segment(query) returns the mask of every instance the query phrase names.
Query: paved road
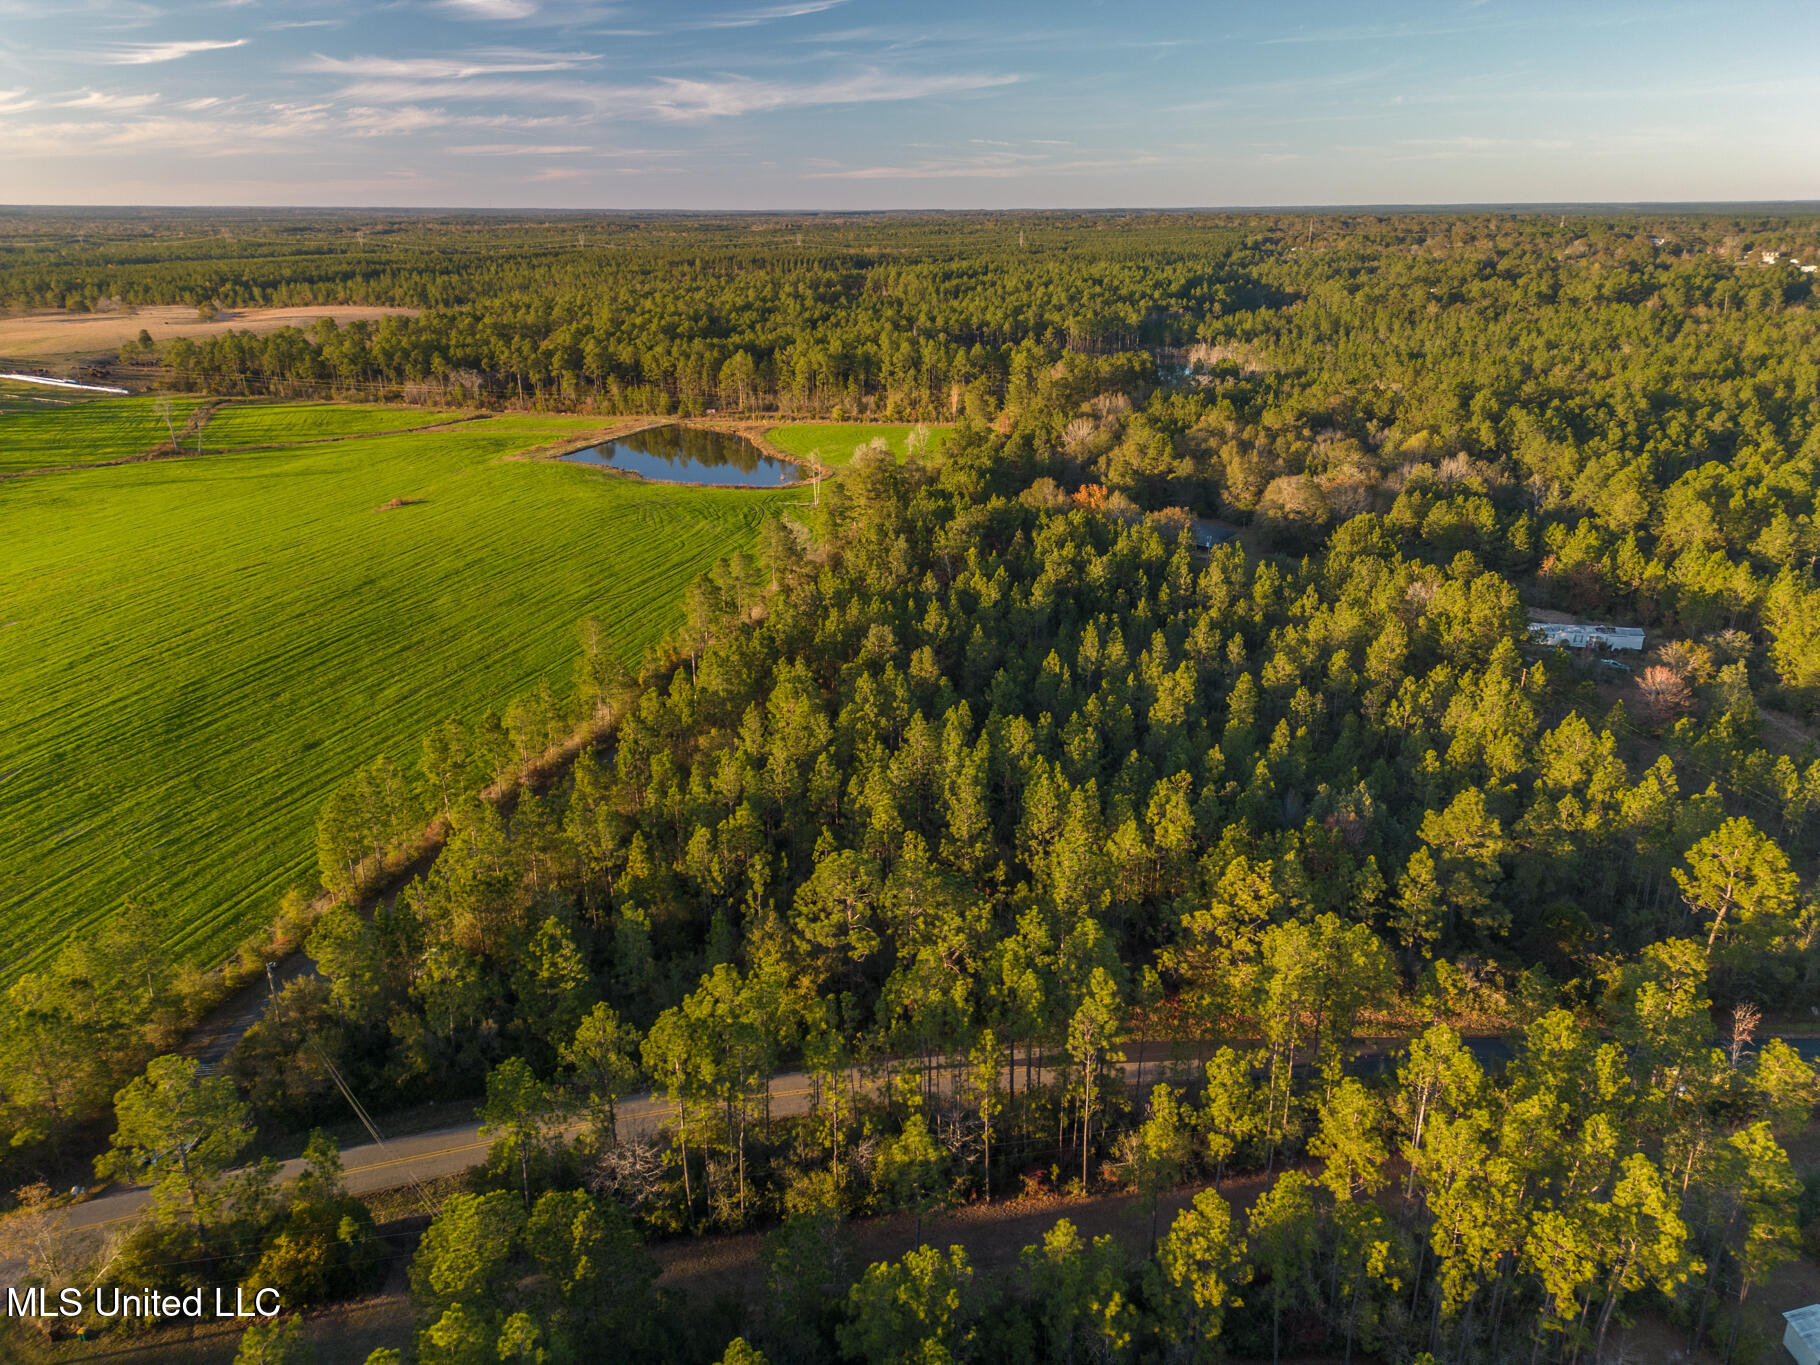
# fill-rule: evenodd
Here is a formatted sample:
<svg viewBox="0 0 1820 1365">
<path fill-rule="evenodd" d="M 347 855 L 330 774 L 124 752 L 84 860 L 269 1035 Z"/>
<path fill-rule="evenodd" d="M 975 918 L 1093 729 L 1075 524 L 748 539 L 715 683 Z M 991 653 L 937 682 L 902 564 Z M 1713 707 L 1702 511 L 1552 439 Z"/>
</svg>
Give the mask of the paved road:
<svg viewBox="0 0 1820 1365">
<path fill-rule="evenodd" d="M 480 1137 L 478 1120 L 450 1127 L 347 1148 L 342 1154 L 345 1179 L 350 1194 L 368 1194 L 460 1173 L 482 1163 L 492 1140 Z M 116 1190 L 68 1208 L 62 1226 L 65 1231 L 96 1229 L 132 1221 L 149 1205 L 149 1192 L 143 1186 Z M 625 1137 L 653 1135 L 675 1114 L 675 1107 L 662 1097 L 646 1093 L 622 1100 L 618 1110 L 619 1132 Z M 782 1118 L 807 1111 L 811 1092 L 807 1075 L 787 1072 L 772 1078 L 772 1112 Z M 292 1179 L 305 1168 L 302 1158 L 282 1162 L 279 1170 L 281 1179 Z"/>
<path fill-rule="evenodd" d="M 461 1173 L 482 1163 L 492 1140 L 480 1137 L 478 1120 L 441 1129 L 352 1147 L 341 1152 L 348 1191 L 359 1196 Z M 97 1229 L 132 1221 L 149 1205 L 149 1191 L 143 1187 L 128 1187 L 68 1207 L 62 1229 L 70 1232 Z M 647 1092 L 621 1100 L 616 1114 L 621 1138 L 653 1136 L 675 1116 L 675 1106 L 662 1096 Z M 808 1112 L 813 1091 L 808 1073 L 788 1072 L 773 1076 L 770 1085 L 771 1114 L 780 1118 Z M 1160 1049 L 1152 1042 L 1144 1065 L 1148 1076 L 1159 1076 Z M 281 1163 L 280 1179 L 292 1179 L 305 1168 L 302 1158 Z M 1129 1074 L 1136 1070 L 1136 1062 L 1128 1059 L 1124 1067 Z M 1015 1082 L 1021 1091 L 1023 1082 L 1021 1062 Z M 567 1130 L 579 1131 L 579 1123 Z"/>
<path fill-rule="evenodd" d="M 480 1137 L 478 1121 L 352 1148 L 341 1153 L 348 1191 L 364 1195 L 458 1174 L 482 1163 L 491 1142 Z M 115 1191 L 68 1208 L 63 1228 L 68 1231 L 103 1228 L 136 1219 L 150 1201 L 146 1189 L 138 1187 Z M 622 1101 L 617 1112 L 621 1137 L 649 1136 L 657 1132 L 676 1112 L 670 1101 L 647 1092 Z M 812 1090 L 807 1073 L 789 1072 L 771 1078 L 771 1113 L 785 1118 L 808 1111 Z M 1500 1063 L 1514 1055 L 1509 1044 L 1499 1037 L 1467 1040 L 1482 1062 Z M 1403 1041 L 1361 1039 L 1363 1070 L 1386 1064 L 1391 1045 Z M 1820 1038 L 1796 1038 L 1788 1040 L 1810 1064 L 1820 1058 Z M 1146 1074 L 1159 1080 L 1164 1049 L 1152 1042 L 1145 1065 Z M 302 1159 L 292 1159 L 280 1167 L 281 1178 L 292 1179 L 304 1169 Z M 1135 1047 L 1124 1064 L 1128 1076 L 1136 1071 Z"/>
</svg>

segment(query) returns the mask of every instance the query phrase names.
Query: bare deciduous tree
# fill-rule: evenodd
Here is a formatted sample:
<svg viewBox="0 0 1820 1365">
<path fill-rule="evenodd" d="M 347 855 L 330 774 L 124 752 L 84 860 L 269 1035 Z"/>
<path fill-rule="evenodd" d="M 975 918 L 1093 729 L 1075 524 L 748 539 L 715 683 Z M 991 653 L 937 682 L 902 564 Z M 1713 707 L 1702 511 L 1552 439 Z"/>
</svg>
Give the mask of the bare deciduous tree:
<svg viewBox="0 0 1820 1365">
<path fill-rule="evenodd" d="M 647 1137 L 627 1140 L 607 1149 L 597 1157 L 586 1179 L 587 1188 L 595 1194 L 618 1199 L 636 1213 L 650 1206 L 662 1195 L 664 1167 L 663 1152 L 657 1143 Z"/>
<path fill-rule="evenodd" d="M 95 1234 L 65 1229 L 66 1211 L 54 1204 L 51 1188 L 41 1181 L 16 1190 L 17 1209 L 0 1222 L 0 1259 L 23 1262 L 30 1277 L 49 1287 L 46 1292 L 54 1297 L 57 1286 L 73 1282 L 96 1255 Z M 33 1319 L 33 1325 L 47 1334 L 54 1319 Z"/>
<path fill-rule="evenodd" d="M 1745 1001 L 1735 1004 L 1731 1012 L 1731 1032 L 1729 1053 L 1731 1064 L 1735 1067 L 1751 1041 L 1761 1020 L 1761 1008 L 1752 1002 Z"/>
<path fill-rule="evenodd" d="M 1655 725 L 1667 725 L 1691 707 L 1692 695 L 1687 682 L 1678 672 L 1662 665 L 1653 665 L 1644 671 L 1639 680 L 1639 688 L 1646 701 L 1648 719 Z"/>
<path fill-rule="evenodd" d="M 1067 423 L 1063 431 L 1063 438 L 1066 448 L 1072 452 L 1083 446 L 1099 432 L 1099 425 L 1093 418 L 1077 417 Z"/>
</svg>

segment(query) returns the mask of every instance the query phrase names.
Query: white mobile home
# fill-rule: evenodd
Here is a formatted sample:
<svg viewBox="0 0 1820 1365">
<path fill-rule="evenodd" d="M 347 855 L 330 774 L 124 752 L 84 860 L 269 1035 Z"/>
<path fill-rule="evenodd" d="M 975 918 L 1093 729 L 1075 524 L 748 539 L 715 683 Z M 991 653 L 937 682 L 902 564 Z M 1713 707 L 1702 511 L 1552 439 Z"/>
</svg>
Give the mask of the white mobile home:
<svg viewBox="0 0 1820 1365">
<path fill-rule="evenodd" d="M 1532 620 L 1529 624 L 1530 637 L 1550 646 L 1558 645 L 1569 649 L 1592 648 L 1640 652 L 1644 646 L 1644 632 L 1639 628 L 1587 623 L 1557 623 Z"/>
<path fill-rule="evenodd" d="M 1801 1365 L 1820 1365 L 1820 1303 L 1788 1311 L 1783 1315 L 1787 1324 L 1783 1344 L 1788 1353 Z"/>
</svg>

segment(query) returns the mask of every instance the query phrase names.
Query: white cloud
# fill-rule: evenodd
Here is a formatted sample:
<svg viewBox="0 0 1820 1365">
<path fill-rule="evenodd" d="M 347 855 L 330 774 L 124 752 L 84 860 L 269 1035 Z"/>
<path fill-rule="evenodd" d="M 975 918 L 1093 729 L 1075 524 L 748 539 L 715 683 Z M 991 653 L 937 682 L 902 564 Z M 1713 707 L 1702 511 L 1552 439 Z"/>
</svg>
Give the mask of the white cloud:
<svg viewBox="0 0 1820 1365">
<path fill-rule="evenodd" d="M 492 75 L 542 73 L 575 69 L 599 60 L 596 53 L 542 53 L 503 49 L 491 49 L 454 57 L 414 57 L 396 58 L 369 56 L 338 58 L 315 54 L 303 69 L 321 73 L 400 80 L 463 80 Z"/>
<path fill-rule="evenodd" d="M 26 91 L 22 89 L 0 91 L 0 114 L 22 112 L 37 107 L 40 101 L 27 95 Z"/>
<path fill-rule="evenodd" d="M 537 10 L 536 0 L 443 0 L 442 7 L 463 16 L 482 20 L 499 21 L 521 20 L 531 17 Z"/>
<path fill-rule="evenodd" d="M 359 137 L 372 137 L 402 135 L 446 127 L 453 121 L 444 111 L 415 106 L 384 108 L 357 107 L 348 109 L 340 122 L 344 131 Z"/>
<path fill-rule="evenodd" d="M 829 80 L 791 83 L 728 75 L 705 79 L 665 78 L 644 86 L 613 86 L 576 80 L 443 79 L 373 78 L 354 81 L 340 91 L 341 98 L 365 104 L 412 104 L 448 100 L 513 102 L 519 105 L 569 103 L 596 117 L 649 118 L 682 124 L 789 109 L 904 101 L 985 91 L 1016 83 L 1022 77 L 1012 74 L 970 73 L 924 76 L 895 75 L 868 70 Z"/>
<path fill-rule="evenodd" d="M 897 181 L 920 180 L 1015 179 L 1087 172 L 1117 172 L 1161 165 L 1164 159 L 1150 152 L 1137 150 L 1116 159 L 1073 158 L 1059 161 L 1051 153 L 1004 150 L 1009 144 L 986 144 L 994 149 L 969 156 L 927 158 L 909 165 L 883 165 L 806 171 L 805 178 L 816 180 Z M 974 145 L 986 142 L 975 138 Z"/>
<path fill-rule="evenodd" d="M 536 156 L 585 154 L 591 152 L 592 148 L 584 145 L 477 144 L 464 146 L 454 146 L 447 149 L 449 155 L 475 157 L 500 156 Z"/>
<path fill-rule="evenodd" d="M 313 126 L 293 118 L 262 121 L 230 122 L 154 116 L 137 119 L 20 124 L 8 128 L 8 152 L 13 156 L 88 157 L 113 151 L 177 153 L 196 158 L 218 158 L 253 152 L 269 155 L 273 145 L 301 139 L 312 132 L 319 137 L 324 130 L 319 123 Z"/>
<path fill-rule="evenodd" d="M 930 76 L 897 76 L 868 71 L 824 81 L 807 83 L 759 81 L 729 76 L 711 80 L 666 78 L 644 97 L 649 112 L 668 121 L 689 121 L 738 116 L 789 108 L 905 101 L 986 90 L 1016 83 L 1021 77 L 1011 74 L 966 73 Z"/>
<path fill-rule="evenodd" d="M 129 95 L 88 90 L 53 102 L 53 107 L 68 109 L 124 110 L 144 108 L 158 101 L 159 95 L 155 93 Z"/>
<path fill-rule="evenodd" d="M 801 17 L 826 12 L 846 3 L 848 0 L 793 0 L 793 2 L 772 5 L 749 11 L 702 20 L 686 26 L 701 29 L 734 28 L 751 27 L 779 20 Z"/>
<path fill-rule="evenodd" d="M 113 65 L 136 65 L 168 62 L 203 52 L 232 49 L 246 45 L 249 39 L 241 38 L 230 40 L 199 40 L 125 44 L 108 53 L 99 54 L 99 60 Z"/>
<path fill-rule="evenodd" d="M 476 101 L 490 100 L 547 105 L 560 102 L 587 106 L 603 104 L 611 90 L 577 81 L 484 79 L 468 78 L 420 79 L 375 77 L 356 80 L 339 89 L 341 99 L 378 104 L 404 104 L 441 100 Z"/>
</svg>

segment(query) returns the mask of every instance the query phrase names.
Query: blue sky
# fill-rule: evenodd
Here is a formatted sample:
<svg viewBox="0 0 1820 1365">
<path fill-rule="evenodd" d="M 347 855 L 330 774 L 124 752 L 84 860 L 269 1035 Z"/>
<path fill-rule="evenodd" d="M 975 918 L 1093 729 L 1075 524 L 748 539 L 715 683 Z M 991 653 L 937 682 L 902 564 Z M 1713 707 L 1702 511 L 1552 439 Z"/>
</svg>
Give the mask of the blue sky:
<svg viewBox="0 0 1820 1365">
<path fill-rule="evenodd" d="M 623 208 L 1039 207 L 1785 199 L 1820 199 L 1820 10 L 1810 0 L 1748 4 L 1468 2 L 1053 3 L 848 0 L 696 0 L 664 5 L 525 0 L 0 0 L 0 201 L 11 203 L 267 204 Z"/>
</svg>

